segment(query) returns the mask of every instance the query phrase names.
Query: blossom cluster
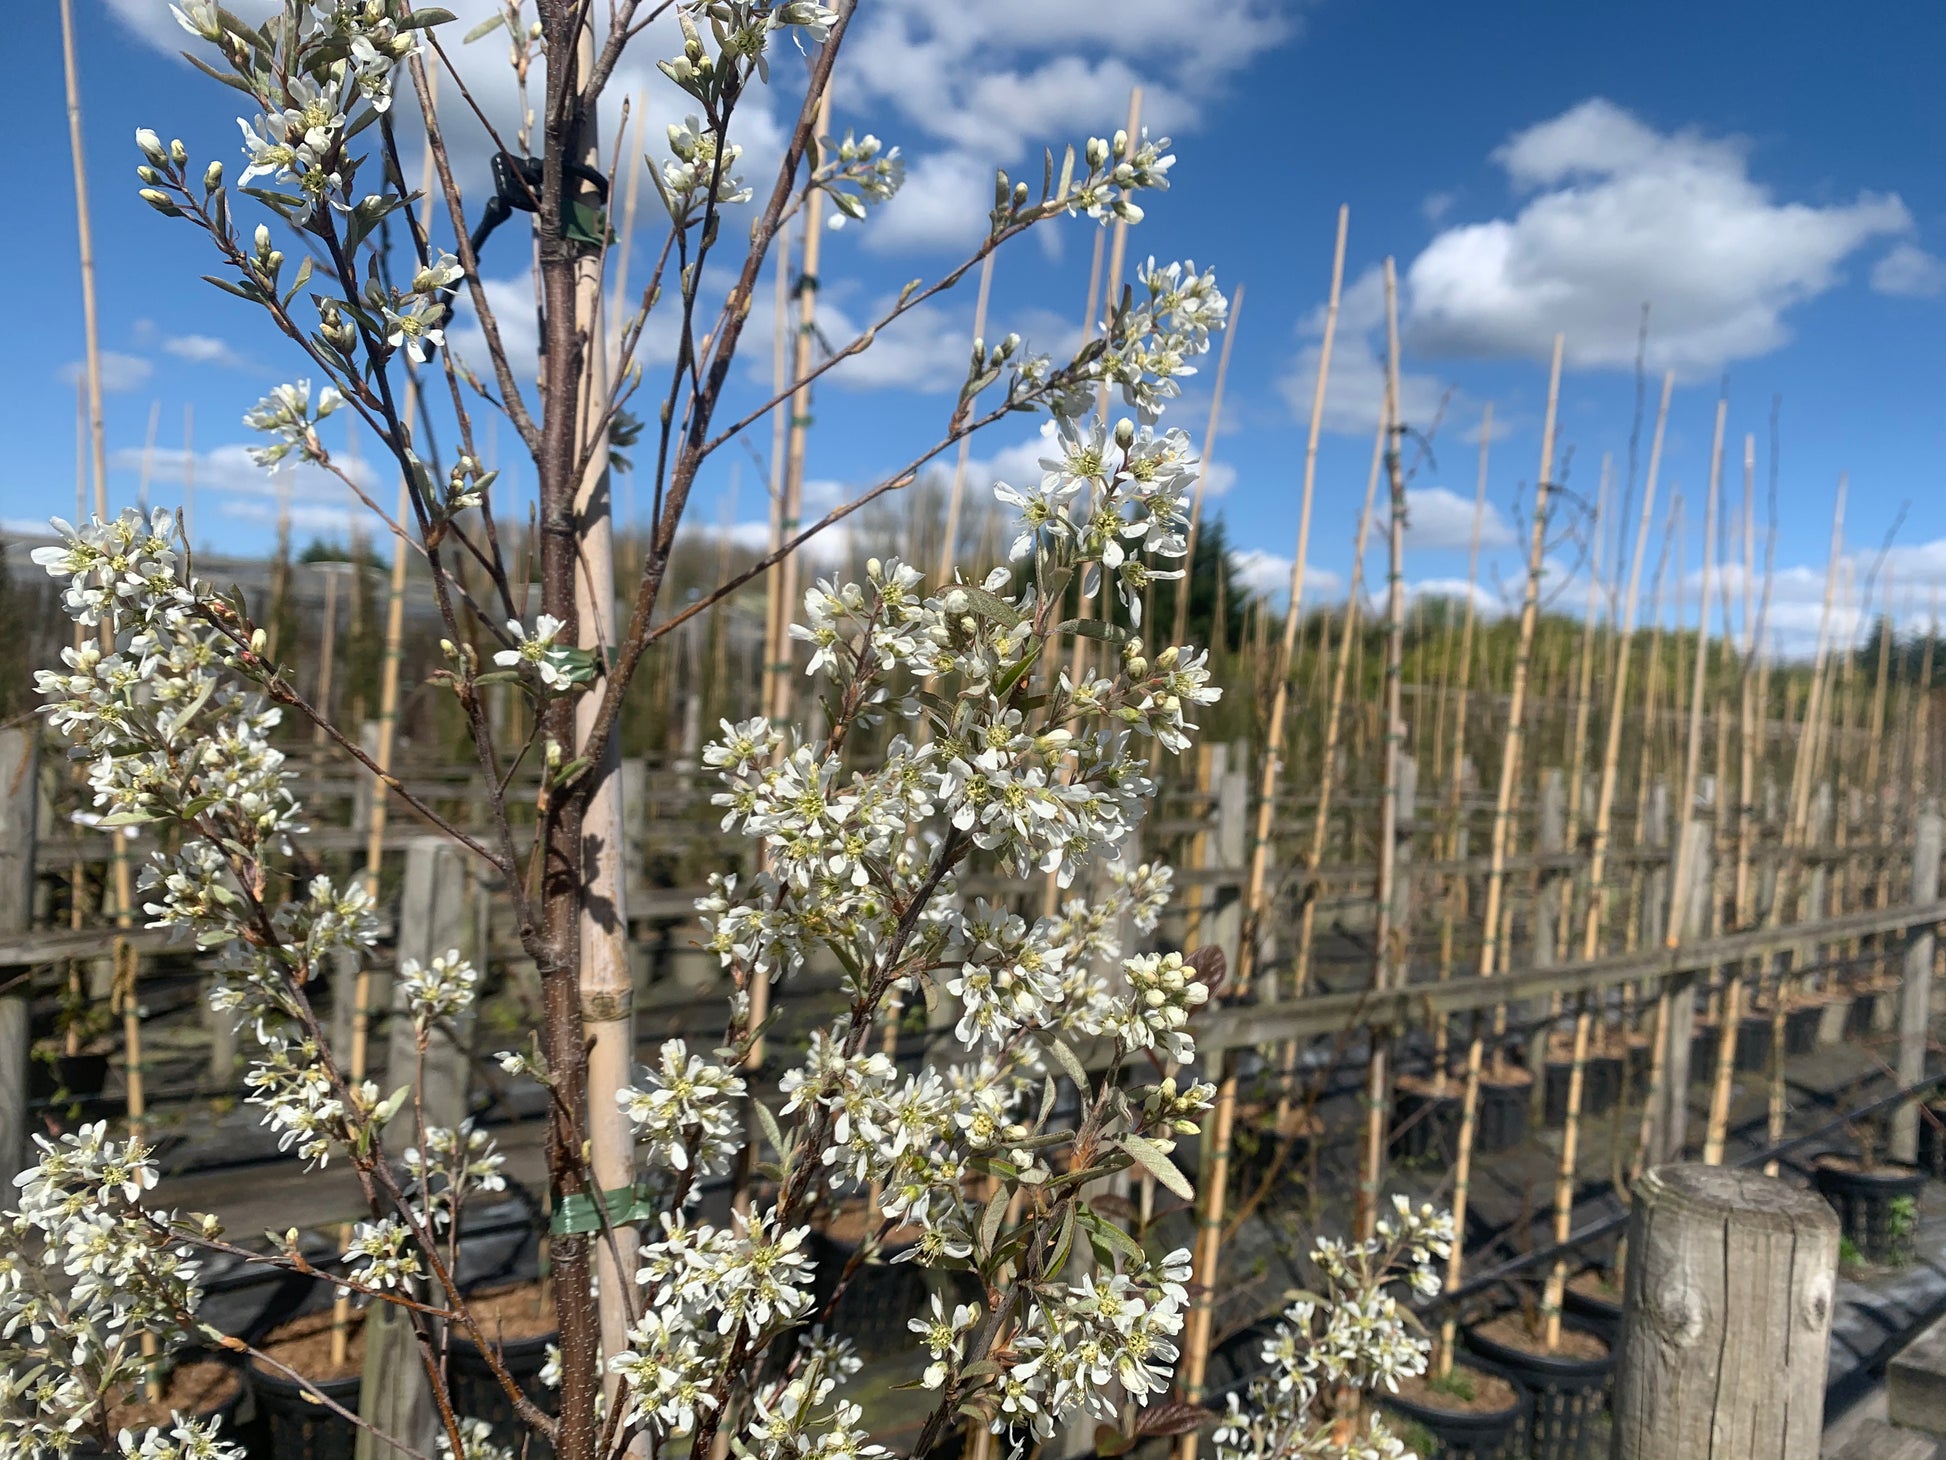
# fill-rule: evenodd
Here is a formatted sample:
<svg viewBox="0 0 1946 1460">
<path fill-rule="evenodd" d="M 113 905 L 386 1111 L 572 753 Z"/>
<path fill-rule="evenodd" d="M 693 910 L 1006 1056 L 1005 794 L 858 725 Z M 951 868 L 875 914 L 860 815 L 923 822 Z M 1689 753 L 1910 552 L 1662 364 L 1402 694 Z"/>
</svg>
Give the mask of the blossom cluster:
<svg viewBox="0 0 1946 1460">
<path fill-rule="evenodd" d="M 37 1135 L 38 1162 L 16 1179 L 19 1208 L 0 1216 L 0 1353 L 0 1454 L 25 1456 L 64 1455 L 84 1440 L 103 1441 L 108 1397 L 141 1386 L 147 1362 L 145 1343 L 161 1356 L 195 1336 L 202 1290 L 190 1247 L 173 1239 L 174 1214 L 145 1209 L 142 1198 L 156 1185 L 157 1171 L 148 1146 L 109 1140 L 104 1122 L 93 1122 L 57 1140 Z M 220 1437 L 221 1420 L 177 1419 L 172 1426 L 121 1437 L 123 1452 L 159 1460 L 241 1460 L 242 1448 Z"/>
<path fill-rule="evenodd" d="M 1363 1429 L 1346 1441 L 1330 1404 L 1343 1389 L 1362 1394 L 1381 1389 L 1396 1392 L 1399 1381 L 1425 1372 L 1430 1345 L 1409 1318 L 1394 1289 L 1401 1286 L 1424 1297 L 1439 1290 L 1439 1264 L 1450 1254 L 1455 1232 L 1451 1214 L 1395 1196 L 1392 1210 L 1375 1224 L 1375 1236 L 1360 1243 L 1319 1238 L 1312 1259 L 1322 1278 L 1323 1294 L 1294 1301 L 1261 1351 L 1270 1373 L 1252 1383 L 1246 1395 L 1231 1394 L 1215 1436 L 1217 1460 L 1293 1460 L 1313 1456 L 1331 1460 L 1398 1460 L 1410 1453 L 1375 1412 Z"/>
</svg>

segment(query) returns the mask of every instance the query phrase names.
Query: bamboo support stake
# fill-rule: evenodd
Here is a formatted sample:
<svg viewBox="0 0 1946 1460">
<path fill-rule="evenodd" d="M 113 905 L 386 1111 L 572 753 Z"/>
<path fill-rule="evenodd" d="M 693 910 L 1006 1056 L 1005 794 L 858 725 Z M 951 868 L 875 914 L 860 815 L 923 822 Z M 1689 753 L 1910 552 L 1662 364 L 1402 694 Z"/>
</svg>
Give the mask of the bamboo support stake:
<svg viewBox="0 0 1946 1460">
<path fill-rule="evenodd" d="M 804 235 L 801 273 L 797 289 L 799 318 L 793 349 L 791 382 L 796 385 L 791 400 L 784 464 L 781 543 L 796 533 L 801 510 L 808 430 L 811 424 L 812 388 L 807 379 L 812 369 L 821 258 L 823 190 L 812 189 L 804 204 Z M 778 609 L 771 646 L 773 675 L 768 716 L 774 725 L 790 722 L 795 688 L 795 660 L 788 631 L 797 598 L 799 553 L 788 554 L 775 570 L 778 580 Z M 750 1027 L 759 1028 L 768 1010 L 765 979 L 753 980 Z M 831 93 L 828 86 L 821 99 L 816 127 L 820 137 L 828 133 Z M 761 1060 L 761 1038 L 752 1046 L 753 1059 Z"/>
<path fill-rule="evenodd" d="M 1584 619 L 1577 651 L 1576 690 L 1573 727 L 1570 743 L 1565 845 L 1570 850 L 1578 848 L 1582 798 L 1587 759 L 1586 750 L 1594 686 L 1595 629 L 1602 589 L 1604 526 L 1611 481 L 1612 459 L 1604 454 L 1600 474 L 1590 556 L 1589 580 L 1584 607 Z M 1572 882 L 1559 910 L 1560 945 L 1565 947 L 1572 925 L 1573 911 Z"/>
<path fill-rule="evenodd" d="M 1348 224 L 1348 206 L 1341 206 L 1338 217 L 1330 286 L 1308 433 L 1296 539 L 1270 713 L 1263 746 L 1248 879 L 1245 886 L 1243 932 L 1239 947 L 1238 987 L 1247 988 L 1253 974 L 1271 844 L 1271 836 L 1305 583 L 1306 567 L 1324 403 L 1341 295 Z M 1188 580 L 1186 576 L 1179 597 L 1175 643 L 1183 641 Z M 1216 422 L 1212 409 L 1212 433 Z"/>
<path fill-rule="evenodd" d="M 1483 409 L 1475 499 L 1470 537 L 1467 584 L 1458 655 L 1459 683 L 1454 707 L 1452 744 L 1445 813 L 1447 859 L 1460 859 L 1462 842 L 1462 775 L 1465 758 L 1467 716 L 1475 655 L 1474 642 L 1477 621 L 1476 586 L 1486 500 L 1493 408 L 1489 401 Z M 1454 956 L 1455 921 L 1463 914 L 1468 881 L 1461 875 L 1452 879 L 1443 899 L 1438 977 L 1443 982 L 1450 977 Z M 1442 1018 L 1435 1024 L 1433 1062 L 1435 1094 L 1444 1097 L 1449 1076 L 1448 1061 L 1450 1020 Z"/>
<path fill-rule="evenodd" d="M 1395 927 L 1400 757 L 1404 738 L 1401 686 L 1405 619 L 1403 564 L 1406 500 L 1401 454 L 1404 427 L 1399 396 L 1399 352 L 1395 262 L 1388 256 L 1384 264 L 1387 334 L 1386 441 L 1385 466 L 1388 482 L 1387 621 L 1383 700 L 1385 721 L 1382 748 L 1373 988 L 1380 993 L 1404 981 L 1404 928 Z M 1366 1119 L 1355 1227 L 1359 1240 L 1370 1240 L 1376 1225 L 1390 1112 L 1389 1031 L 1369 1030 Z"/>
<path fill-rule="evenodd" d="M 1363 563 L 1382 462 L 1386 426 L 1382 420 L 1374 442 L 1364 503 L 1356 533 L 1350 583 L 1335 661 L 1330 701 L 1325 718 L 1323 750 L 1309 852 L 1303 868 L 1312 875 L 1323 862 L 1329 841 L 1330 815 L 1336 783 L 1349 669 L 1359 635 L 1360 604 L 1363 592 Z M 1298 945 L 1292 980 L 1294 998 L 1308 992 L 1315 925 L 1315 892 L 1305 895 L 1299 920 Z"/>
<path fill-rule="evenodd" d="M 970 433 L 959 442 L 950 490 L 936 581 L 942 589 L 950 580 L 953 572 L 972 437 Z M 991 250 L 982 262 L 977 292 L 973 331 L 973 348 L 976 353 L 984 351 L 990 295 L 996 252 Z"/>
<path fill-rule="evenodd" d="M 1782 923 L 1786 908 L 1795 903 L 1795 884 L 1807 826 L 1815 748 L 1815 727 L 1823 713 L 1822 705 L 1840 561 L 1842 557 L 1844 508 L 1848 482 L 1841 474 L 1836 496 L 1818 642 L 1803 724 L 1796 741 L 1791 798 L 1775 888 L 1767 920 L 1773 927 Z M 1769 1145 L 1781 1141 L 1787 1113 L 1787 1096 L 1782 1060 L 1783 1014 L 1787 980 L 1780 966 L 1772 993 L 1771 1064 L 1767 1128 Z M 1774 1159 L 1766 1164 L 1766 1174 L 1776 1175 L 1777 1163 Z"/>
<path fill-rule="evenodd" d="M 784 219 L 773 245 L 776 253 L 773 306 L 772 398 L 782 399 L 790 382 L 789 314 L 792 249 L 789 218 Z M 759 689 L 758 714 L 767 714 L 772 706 L 777 679 L 790 668 L 783 662 L 789 614 L 783 597 L 781 574 L 773 571 L 765 575 L 765 643 Z M 768 550 L 773 555 L 780 553 L 787 538 L 785 506 L 785 458 L 790 420 L 794 407 L 788 405 L 772 411 L 768 491 L 770 501 Z"/>
<path fill-rule="evenodd" d="M 1186 642 L 1190 584 L 1199 533 L 1205 489 L 1213 460 L 1231 352 L 1244 303 L 1244 286 L 1240 283 L 1232 296 L 1216 373 L 1209 416 L 1202 444 L 1201 465 L 1193 490 L 1185 544 L 1184 577 L 1178 581 L 1182 586 L 1175 596 L 1175 611 L 1170 645 L 1181 645 Z M 1315 444 L 1307 449 L 1307 477 L 1315 457 Z M 1301 577 L 1301 567 L 1294 565 L 1293 578 Z M 1335 285 L 1334 300 L 1328 308 L 1328 317 L 1335 309 Z M 1319 380 L 1324 380 L 1324 365 L 1321 360 Z M 1328 319 L 1327 330 L 1331 329 L 1336 320 Z M 1275 744 L 1274 734 L 1266 743 Z"/>
<path fill-rule="evenodd" d="M 1127 245 L 1128 219 L 1118 216 L 1112 229 L 1103 299 L 1103 318 L 1118 306 L 1122 290 Z M 1125 131 L 1131 153 L 1138 145 L 1143 104 L 1143 88 L 1131 87 Z M 1088 654 L 1089 636 L 1074 633 L 1070 647 L 1069 678 L 1075 685 L 1083 682 Z M 1087 591 L 1086 574 L 1077 576 L 1075 618 L 1085 621 L 1092 617 L 1095 596 Z M 1106 426 L 1109 409 L 1110 385 L 1104 379 L 1097 396 L 1097 412 Z M 1051 914 L 1058 897 L 1056 877 L 1050 872 L 1047 883 L 1046 908 Z M 1050 666 L 1058 664 L 1057 645 L 1050 644 L 1047 658 Z M 1105 605 L 1108 600 L 1106 572 L 1101 574 L 1100 595 Z M 1182 592 L 1188 593 L 1187 568 Z M 1219 564 L 1218 583 L 1223 583 Z"/>
<path fill-rule="evenodd" d="M 1512 830 L 1511 804 L 1521 764 L 1530 661 L 1539 614 L 1564 338 L 1557 334 L 1553 346 L 1540 466 L 1536 482 L 1526 573 L 1511 679 L 1507 732 L 1504 738 L 1491 834 L 1478 969 L 1481 977 L 1498 974 L 1503 944 L 1500 924 Z M 1454 1172 L 1452 1207 L 1456 1239 L 1448 1259 L 1445 1289 L 1450 1292 L 1458 1289 L 1464 1272 L 1464 1236 L 1484 1053 L 1484 1037 L 1476 1014 L 1469 1040 Z M 1449 1308 L 1437 1347 L 1437 1373 L 1450 1374 L 1456 1346 L 1457 1320 Z"/>
<path fill-rule="evenodd" d="M 1338 217 L 1326 324 L 1315 387 L 1287 612 L 1277 662 L 1277 686 L 1262 755 L 1259 792 L 1238 954 L 1238 987 L 1246 986 L 1254 965 L 1286 712 L 1301 609 L 1324 397 L 1341 293 L 1349 207 L 1341 206 Z M 1237 1083 L 1235 1063 L 1226 1056 L 1214 1105 L 1202 1137 L 1203 1155 L 1199 1186 L 1203 1202 L 1194 1250 L 1194 1296 L 1184 1339 L 1183 1390 L 1193 1403 L 1201 1396 L 1211 1340 L 1215 1284 L 1220 1260 Z M 1377 480 L 1377 449 L 1358 533 L 1356 558 L 1362 558 Z M 1343 695 L 1342 670 L 1333 699 L 1328 738 L 1334 744 Z M 1178 1446 L 1180 1460 L 1195 1460 L 1197 1436 L 1191 1431 Z M 1352 622 L 1358 572 L 1357 567 L 1347 608 L 1347 634 Z M 1186 603 L 1190 579 L 1180 579 L 1179 601 Z M 1301 946 L 1297 991 L 1301 992 L 1302 964 L 1309 946 Z M 1324 824 L 1322 804 L 1314 843 Z M 1279 1129 L 1286 1107 L 1280 1096 Z M 1309 928 L 1310 905 L 1307 899 L 1305 927 Z"/>
</svg>

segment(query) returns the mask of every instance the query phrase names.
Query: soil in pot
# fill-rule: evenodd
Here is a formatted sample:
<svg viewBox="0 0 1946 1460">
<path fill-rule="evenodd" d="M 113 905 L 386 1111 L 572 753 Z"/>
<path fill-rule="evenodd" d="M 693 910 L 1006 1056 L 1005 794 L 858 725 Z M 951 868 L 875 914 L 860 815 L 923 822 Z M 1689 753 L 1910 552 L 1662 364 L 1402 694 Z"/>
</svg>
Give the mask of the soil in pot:
<svg viewBox="0 0 1946 1460">
<path fill-rule="evenodd" d="M 1426 1374 L 1402 1380 L 1397 1393 L 1384 1396 L 1382 1405 L 1395 1416 L 1395 1427 L 1424 1460 L 1515 1460 L 1521 1453 L 1523 1400 L 1518 1390 L 1504 1378 L 1481 1369 L 1460 1365 L 1443 1381 Z"/>
<path fill-rule="evenodd" d="M 1563 1327 L 1559 1347 L 1551 1354 L 1544 1351 L 1542 1336 L 1529 1330 L 1518 1314 L 1507 1314 L 1466 1331 L 1469 1351 L 1517 1384 L 1529 1401 L 1524 1440 L 1527 1460 L 1596 1460 L 1605 1448 L 1603 1413 L 1615 1360 L 1610 1344 L 1575 1321 Z"/>
<path fill-rule="evenodd" d="M 1533 1078 L 1528 1071 L 1510 1063 L 1503 1062 L 1497 1066 L 1489 1065 L 1482 1071 L 1476 1116 L 1475 1145 L 1480 1152 L 1493 1153 L 1509 1149 L 1523 1141 L 1527 1135 Z"/>
<path fill-rule="evenodd" d="M 114 1439 L 124 1427 L 141 1437 L 152 1425 L 168 1429 L 177 1413 L 202 1419 L 220 1416 L 219 1438 L 233 1442 L 239 1439 L 237 1418 L 243 1397 L 242 1379 L 235 1364 L 213 1358 L 178 1364 L 166 1377 L 160 1399 L 150 1400 L 140 1391 L 109 1410 L 107 1424 L 111 1447 L 102 1450 L 93 1438 L 83 1437 L 71 1452 L 75 1460 L 94 1460 L 98 1457 L 119 1457 L 121 1452 Z"/>
<path fill-rule="evenodd" d="M 1463 1087 L 1449 1079 L 1444 1085 L 1420 1076 L 1401 1076 L 1396 1082 L 1390 1149 L 1396 1160 L 1426 1162 L 1439 1167 L 1450 1166 L 1456 1160 L 1458 1132 L 1462 1110 Z"/>
<path fill-rule="evenodd" d="M 250 1368 L 252 1383 L 263 1413 L 272 1455 L 278 1460 L 354 1460 L 358 1427 L 314 1400 L 306 1386 L 253 1358 Z M 357 1410 L 364 1356 L 363 1315 L 354 1312 L 349 1319 L 347 1354 L 343 1364 L 332 1364 L 333 1311 L 326 1309 L 297 1317 L 271 1331 L 257 1347 L 282 1365 L 304 1376 L 315 1388 L 352 1413 Z"/>
<path fill-rule="evenodd" d="M 486 1340 L 497 1349 L 503 1366 L 530 1400 L 545 1413 L 555 1413 L 558 1392 L 542 1383 L 540 1377 L 549 1346 L 558 1341 L 558 1327 L 550 1288 L 539 1281 L 530 1281 L 468 1294 L 467 1305 Z M 492 1440 L 519 1455 L 524 1442 L 533 1460 L 540 1460 L 554 1453 L 543 1438 L 533 1435 L 519 1418 L 481 1350 L 464 1331 L 455 1326 L 451 1334 L 450 1381 L 457 1414 L 486 1421 L 492 1428 Z"/>
<path fill-rule="evenodd" d="M 1618 1281 L 1599 1269 L 1589 1269 L 1569 1282 L 1564 1295 L 1564 1310 L 1586 1323 L 1589 1328 L 1612 1347 L 1619 1341 L 1623 1307 L 1623 1293 Z"/>
<path fill-rule="evenodd" d="M 1918 1199 L 1927 1178 L 1923 1169 L 1898 1163 L 1877 1163 L 1866 1169 L 1854 1158 L 1828 1155 L 1817 1158 L 1813 1170 L 1814 1187 L 1830 1202 L 1839 1218 L 1843 1242 L 1851 1249 L 1845 1256 L 1884 1266 L 1903 1266 L 1913 1259 L 1912 1239 L 1918 1216 Z"/>
<path fill-rule="evenodd" d="M 891 1353 L 913 1341 L 907 1321 L 918 1314 L 928 1295 L 923 1272 L 913 1263 L 895 1263 L 889 1259 L 918 1240 L 922 1233 L 914 1227 L 901 1227 L 888 1234 L 878 1248 L 875 1260 L 861 1263 L 852 1274 L 832 1313 L 831 1330 L 850 1339 L 862 1355 Z M 830 1300 L 861 1243 L 883 1225 L 882 1219 L 867 1211 L 863 1202 L 854 1200 L 841 1204 L 821 1231 L 813 1232 L 807 1248 L 816 1265 L 813 1288 L 813 1312 L 821 1311 Z"/>
</svg>

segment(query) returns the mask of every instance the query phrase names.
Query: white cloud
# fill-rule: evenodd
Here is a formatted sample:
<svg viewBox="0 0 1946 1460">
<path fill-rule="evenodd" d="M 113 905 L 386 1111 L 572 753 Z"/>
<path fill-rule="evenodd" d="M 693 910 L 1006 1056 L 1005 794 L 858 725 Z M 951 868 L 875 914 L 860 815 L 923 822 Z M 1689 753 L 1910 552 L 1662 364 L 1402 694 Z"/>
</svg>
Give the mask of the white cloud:
<svg viewBox="0 0 1946 1460">
<path fill-rule="evenodd" d="M 193 333 L 165 339 L 161 344 L 164 351 L 191 364 L 214 365 L 232 369 L 249 370 L 256 368 L 251 362 L 227 342 L 217 337 Z"/>
<path fill-rule="evenodd" d="M 1367 270 L 1343 292 L 1325 395 L 1323 429 L 1338 434 L 1372 435 L 1378 428 L 1386 391 L 1383 341 L 1385 321 L 1382 272 L 1375 268 Z M 1307 424 L 1313 406 L 1325 313 L 1321 305 L 1299 326 L 1301 336 L 1309 337 L 1278 385 L 1296 419 Z M 1404 421 L 1418 430 L 1428 430 L 1450 404 L 1447 387 L 1436 377 L 1402 369 L 1400 382 L 1401 414 Z"/>
<path fill-rule="evenodd" d="M 1648 366 L 1694 377 L 1713 373 L 1730 361 L 1769 353 L 1789 340 L 1788 310 L 1835 287 L 1841 265 L 1871 239 L 1908 232 L 1912 217 L 1896 195 L 1862 193 L 1848 205 L 1781 202 L 1750 176 L 1746 144 L 1740 139 L 1656 131 L 1614 104 L 1598 97 L 1514 136 L 1493 155 L 1518 193 L 1531 195 L 1514 217 L 1456 226 L 1438 235 L 1407 270 L 1410 347 L 1439 354 L 1544 357 L 1557 330 L 1565 334 L 1569 361 L 1580 366 L 1632 368 L 1643 302 L 1651 306 Z"/>
<path fill-rule="evenodd" d="M 137 390 L 149 380 L 153 372 L 152 362 L 148 358 L 105 349 L 100 354 L 101 389 L 106 393 L 124 393 Z M 72 386 L 85 379 L 86 361 L 70 361 L 60 367 L 57 378 Z"/>
<path fill-rule="evenodd" d="M 221 515 L 256 521 L 274 521 L 287 483 L 294 526 L 308 530 L 346 531 L 354 518 L 375 535 L 387 531 L 337 477 L 313 465 L 298 464 L 281 477 L 260 467 L 249 458 L 249 444 L 233 443 L 194 453 L 190 460 L 180 451 L 156 450 L 149 466 L 150 496 L 161 506 L 182 495 L 184 484 L 192 480 L 200 503 L 214 496 Z M 120 448 L 110 453 L 110 469 L 135 476 L 143 472 L 143 449 Z M 370 493 L 381 478 L 381 470 L 371 462 L 340 459 L 339 463 Z M 156 489 L 171 488 L 167 497 Z"/>
<path fill-rule="evenodd" d="M 1910 243 L 1900 243 L 1875 264 L 1870 277 L 1871 286 L 1876 292 L 1896 297 L 1934 299 L 1946 293 L 1946 261 Z"/>
<path fill-rule="evenodd" d="M 1407 550 L 1467 549 L 1470 545 L 1475 514 L 1475 501 L 1443 487 L 1407 490 L 1406 543 Z M 1511 545 L 1516 539 L 1513 529 L 1490 501 L 1483 505 L 1480 522 L 1480 540 L 1483 550 Z"/>
<path fill-rule="evenodd" d="M 1441 599 L 1464 603 L 1470 595 L 1478 614 L 1490 618 L 1498 617 L 1508 611 L 1508 604 L 1485 587 L 1476 583 L 1470 584 L 1465 579 L 1441 577 L 1414 581 L 1407 584 L 1408 598 L 1412 600 L 1427 599 Z"/>
<path fill-rule="evenodd" d="M 1277 554 L 1258 549 L 1232 550 L 1230 557 L 1232 568 L 1245 586 L 1277 608 L 1287 604 L 1293 560 L 1291 556 Z M 1332 599 L 1345 591 L 1345 580 L 1340 573 L 1321 568 L 1307 559 L 1303 596 L 1307 608 Z"/>
<path fill-rule="evenodd" d="M 1205 0 L 1187 21 L 1178 0 L 1120 0 L 1115 6 L 996 0 L 977 5 L 945 6 L 933 0 L 893 0 L 864 12 L 845 45 L 841 107 L 866 109 L 875 130 L 902 142 L 912 162 L 907 186 L 865 233 L 869 246 L 882 249 L 938 249 L 968 245 L 981 235 L 996 165 L 1039 187 L 1042 147 L 1059 151 L 1091 134 L 1106 135 L 1125 121 L 1131 86 L 1144 87 L 1143 123 L 1158 137 L 1196 127 L 1204 106 L 1235 72 L 1295 34 L 1299 6 L 1267 0 Z M 875 114 L 888 111 L 938 146 L 931 149 L 899 135 Z"/>
</svg>

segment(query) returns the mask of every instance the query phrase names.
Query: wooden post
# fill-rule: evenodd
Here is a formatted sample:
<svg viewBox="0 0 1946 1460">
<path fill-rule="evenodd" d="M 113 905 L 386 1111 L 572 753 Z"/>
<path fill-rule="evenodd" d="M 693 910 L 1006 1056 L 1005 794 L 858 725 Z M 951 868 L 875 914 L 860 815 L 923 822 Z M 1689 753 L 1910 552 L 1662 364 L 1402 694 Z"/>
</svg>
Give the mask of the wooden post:
<svg viewBox="0 0 1946 1460">
<path fill-rule="evenodd" d="M 1656 1121 L 1647 1145 L 1649 1166 L 1680 1157 L 1686 1137 L 1690 1059 L 1694 1030 L 1694 995 L 1687 980 L 1666 989 L 1657 1015 L 1663 1040 L 1652 1058 L 1650 1104 Z M 1685 845 L 1683 882 L 1674 892 L 1671 905 L 1670 946 L 1707 935 L 1711 876 L 1711 829 L 1708 823 L 1693 817 L 1685 822 L 1682 835 Z"/>
<path fill-rule="evenodd" d="M 1900 1008 L 1898 1077 L 1901 1087 L 1913 1085 L 1924 1076 L 1935 943 L 1933 927 L 1929 924 L 1914 926 L 1907 943 Z M 1940 897 L 1942 834 L 1946 829 L 1937 806 L 1925 809 L 1916 821 L 1911 873 L 1911 902 L 1915 905 L 1935 904 Z M 1892 1119 L 1890 1148 L 1896 1160 L 1911 1162 L 1917 1159 L 1917 1110 L 1911 1102 L 1901 1105 Z"/>
<path fill-rule="evenodd" d="M 401 963 L 412 958 L 425 965 L 452 949 L 474 957 L 473 881 L 458 848 L 443 838 L 426 837 L 408 845 L 398 921 L 397 953 Z M 427 1054 L 420 1096 L 427 1125 L 456 1128 L 467 1113 L 470 1017 L 457 1030 L 434 1029 Z M 388 1041 L 387 1082 L 394 1088 L 412 1079 L 416 1064 L 415 1031 L 404 1001 L 404 982 L 394 980 Z M 408 1102 L 388 1128 L 388 1146 L 417 1145 L 414 1103 Z"/>
<path fill-rule="evenodd" d="M 14 934 L 26 932 L 31 921 L 34 883 L 34 855 L 38 799 L 36 723 L 0 729 L 0 933 Z M 24 979 L 17 989 L 0 998 L 0 1191 L 14 1192 L 13 1178 L 24 1168 L 27 1148 L 28 1086 L 30 1051 L 31 984 Z"/>
<path fill-rule="evenodd" d="M 1831 1208 L 1818 1196 L 1746 1170 L 1681 1164 L 1651 1171 L 1637 1184 L 1632 1205 L 1623 1327 L 1613 1398 L 1612 1460 L 1708 1460 L 1731 1455 L 1780 1460 L 1816 1460 L 1821 1446 L 1826 1362 L 1840 1230 Z"/>
</svg>

